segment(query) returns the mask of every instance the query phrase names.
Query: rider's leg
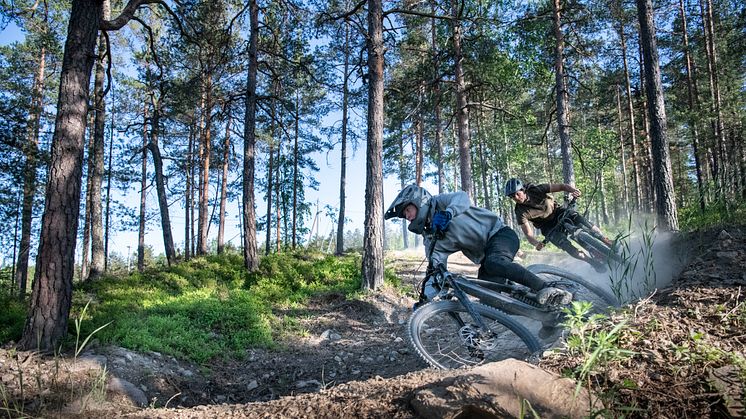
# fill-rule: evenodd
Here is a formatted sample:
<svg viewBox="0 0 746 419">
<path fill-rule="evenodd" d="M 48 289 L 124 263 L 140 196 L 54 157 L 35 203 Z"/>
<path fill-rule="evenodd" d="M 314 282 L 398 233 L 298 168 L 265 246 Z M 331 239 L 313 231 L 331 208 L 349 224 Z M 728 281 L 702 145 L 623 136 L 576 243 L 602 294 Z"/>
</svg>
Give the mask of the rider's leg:
<svg viewBox="0 0 746 419">
<path fill-rule="evenodd" d="M 588 221 L 581 214 L 576 211 L 571 210 L 569 217 L 575 225 L 579 226 L 583 226 L 591 230 L 596 236 L 599 239 L 607 245 L 611 247 L 613 243 L 610 239 L 606 237 L 600 229 L 600 228 L 593 224 Z"/>
<path fill-rule="evenodd" d="M 488 241 L 485 251 L 485 257 L 480 268 L 484 274 L 493 277 L 495 276 L 508 278 L 513 281 L 526 286 L 537 292 L 537 296 L 545 289 L 543 296 L 544 301 L 540 301 L 542 304 L 549 299 L 560 301 L 564 304 L 568 304 L 572 297 L 572 295 L 566 291 L 555 288 L 548 287 L 546 282 L 535 274 L 529 271 L 524 267 L 514 262 L 513 259 L 519 247 L 520 242 L 515 232 L 510 227 L 504 227 Z"/>
<path fill-rule="evenodd" d="M 550 242 L 570 255 L 575 258 L 583 261 L 593 266 L 596 271 L 601 272 L 605 271 L 605 264 L 594 259 L 592 256 L 588 255 L 577 248 L 564 236 L 557 234 L 553 234 L 550 238 Z"/>
</svg>

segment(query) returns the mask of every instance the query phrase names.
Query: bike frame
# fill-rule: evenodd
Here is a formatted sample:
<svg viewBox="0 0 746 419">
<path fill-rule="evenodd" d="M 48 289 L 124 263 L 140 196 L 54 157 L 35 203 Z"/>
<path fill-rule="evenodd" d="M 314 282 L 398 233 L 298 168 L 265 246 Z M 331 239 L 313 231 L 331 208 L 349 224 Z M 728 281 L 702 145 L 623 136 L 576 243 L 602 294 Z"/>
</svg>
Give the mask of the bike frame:
<svg viewBox="0 0 746 419">
<path fill-rule="evenodd" d="M 432 280 L 436 280 L 441 290 L 438 295 L 445 293 L 443 297 L 448 296 L 448 289 L 452 290 L 452 294 L 458 299 L 483 332 L 488 330 L 481 317 L 473 308 L 471 300 L 466 295 L 472 296 L 480 302 L 512 315 L 517 315 L 533 319 L 544 323 L 551 322 L 558 322 L 563 314 L 559 311 L 543 308 L 526 303 L 505 294 L 516 294 L 531 299 L 535 299 L 535 294 L 527 290 L 527 288 L 508 280 L 503 283 L 467 277 L 463 275 L 455 274 L 440 266 L 435 268 L 437 272 Z M 434 235 L 428 250 L 429 267 L 431 268 L 431 258 L 438 236 Z"/>
</svg>

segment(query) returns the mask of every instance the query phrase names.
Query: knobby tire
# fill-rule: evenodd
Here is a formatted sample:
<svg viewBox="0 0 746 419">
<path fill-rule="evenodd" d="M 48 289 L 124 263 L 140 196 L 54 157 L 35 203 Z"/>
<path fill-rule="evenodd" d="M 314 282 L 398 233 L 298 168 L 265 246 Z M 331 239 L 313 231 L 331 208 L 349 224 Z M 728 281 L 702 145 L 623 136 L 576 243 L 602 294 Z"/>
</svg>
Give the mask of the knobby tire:
<svg viewBox="0 0 746 419">
<path fill-rule="evenodd" d="M 409 319 L 408 330 L 410 341 L 419 355 L 431 366 L 442 369 L 468 367 L 510 358 L 527 360 L 541 349 L 541 345 L 535 336 L 526 328 L 508 315 L 491 307 L 472 302 L 474 308 L 482 317 L 487 326 L 493 334 L 486 340 L 469 343 L 462 336 L 470 337 L 469 332 L 478 329 L 465 307 L 457 300 L 431 302 L 418 308 Z"/>
<path fill-rule="evenodd" d="M 600 253 L 606 258 L 618 264 L 622 264 L 622 257 L 616 252 L 614 248 L 608 246 L 600 240 L 585 231 L 580 231 L 577 238 L 578 242 L 585 248 L 590 247 Z"/>
<path fill-rule="evenodd" d="M 611 292 L 607 291 L 601 286 L 590 281 L 582 277 L 555 267 L 550 265 L 542 264 L 535 264 L 527 267 L 528 270 L 551 282 L 551 286 L 565 289 L 573 294 L 573 301 L 587 301 L 593 304 L 595 312 L 605 311 L 609 307 L 618 307 L 619 303 L 617 299 Z"/>
</svg>

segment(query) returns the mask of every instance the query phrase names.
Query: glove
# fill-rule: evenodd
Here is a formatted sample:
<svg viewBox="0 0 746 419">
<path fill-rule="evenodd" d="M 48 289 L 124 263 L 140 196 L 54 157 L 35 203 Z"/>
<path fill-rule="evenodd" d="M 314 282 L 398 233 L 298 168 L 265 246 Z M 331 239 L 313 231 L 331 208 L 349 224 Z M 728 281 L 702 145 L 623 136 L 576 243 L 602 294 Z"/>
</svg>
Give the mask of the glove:
<svg viewBox="0 0 746 419">
<path fill-rule="evenodd" d="M 447 231 L 449 223 L 453 215 L 448 211 L 436 211 L 434 215 L 432 220 L 431 227 L 435 232 L 442 231 Z"/>
</svg>

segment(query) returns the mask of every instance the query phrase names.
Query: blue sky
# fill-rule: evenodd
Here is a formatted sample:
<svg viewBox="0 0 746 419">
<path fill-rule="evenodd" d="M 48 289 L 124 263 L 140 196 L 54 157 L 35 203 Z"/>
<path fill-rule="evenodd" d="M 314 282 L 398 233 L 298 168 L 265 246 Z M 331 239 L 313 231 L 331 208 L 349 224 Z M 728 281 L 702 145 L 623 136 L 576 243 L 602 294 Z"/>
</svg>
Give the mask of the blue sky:
<svg viewBox="0 0 746 419">
<path fill-rule="evenodd" d="M 314 157 L 320 169 L 315 175 L 319 182 L 318 192 L 307 187 L 306 198 L 314 212 L 318 201 L 319 220 L 315 230 L 321 237 L 328 237 L 336 228 L 336 224 L 324 214 L 327 204 L 335 209 L 339 207 L 340 149 L 339 144 L 335 149 L 322 153 L 316 153 Z M 349 220 L 345 230 L 364 229 L 365 207 L 364 203 L 365 191 L 366 161 L 365 157 L 366 145 L 362 142 L 353 155 L 352 147 L 348 146 L 346 216 Z M 137 247 L 137 230 L 112 232 L 109 245 L 110 252 L 116 252 L 124 256 L 135 252 Z M 225 239 L 236 245 L 240 245 L 240 236 L 238 228 L 238 202 L 229 202 Z M 172 231 L 177 248 L 183 241 L 183 213 L 176 204 L 171 211 Z M 6 44 L 22 39 L 24 33 L 11 22 L 0 34 L 0 44 Z M 146 233 L 146 244 L 152 246 L 156 254 L 163 253 L 162 235 L 158 225 Z M 384 184 L 384 210 L 399 191 L 398 179 L 386 178 Z M 120 197 L 135 209 L 139 201 L 139 193 L 136 187 L 132 187 Z M 158 208 L 154 190 L 148 197 L 148 208 Z M 257 203 L 257 214 L 262 215 L 267 211 L 262 200 Z M 217 236 L 217 226 L 213 225 L 210 229 L 211 239 Z M 434 193 L 437 189 L 430 185 L 429 189 Z M 265 232 L 260 232 L 262 244 Z M 333 120 L 335 116 L 331 115 L 326 119 Z M 78 253 L 82 244 L 78 243 Z"/>
</svg>

